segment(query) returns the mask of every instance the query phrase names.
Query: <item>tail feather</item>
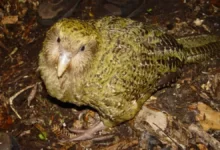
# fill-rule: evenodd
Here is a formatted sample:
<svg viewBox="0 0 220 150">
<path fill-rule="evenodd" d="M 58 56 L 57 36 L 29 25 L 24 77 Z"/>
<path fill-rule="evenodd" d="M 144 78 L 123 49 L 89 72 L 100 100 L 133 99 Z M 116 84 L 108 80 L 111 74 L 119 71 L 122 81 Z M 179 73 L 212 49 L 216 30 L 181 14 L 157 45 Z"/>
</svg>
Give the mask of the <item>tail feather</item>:
<svg viewBox="0 0 220 150">
<path fill-rule="evenodd" d="M 186 49 L 187 53 L 187 56 L 186 63 L 194 63 L 204 61 L 209 61 L 213 59 L 219 59 L 220 57 L 220 42 L 212 42 L 214 43 L 210 43 L 202 46 L 196 47 L 194 47 Z"/>
<path fill-rule="evenodd" d="M 193 63 L 215 59 L 220 59 L 220 37 L 211 35 L 200 35 L 196 36 L 193 36 L 181 38 L 177 39 L 178 43 L 182 44 L 186 53 L 186 59 L 185 63 Z"/>
<path fill-rule="evenodd" d="M 183 45 L 185 49 L 186 48 L 189 48 L 202 46 L 207 44 L 216 42 L 220 41 L 220 37 L 218 36 L 212 35 L 208 35 L 205 34 L 201 35 L 191 36 L 179 38 L 177 40 L 178 43 Z"/>
</svg>

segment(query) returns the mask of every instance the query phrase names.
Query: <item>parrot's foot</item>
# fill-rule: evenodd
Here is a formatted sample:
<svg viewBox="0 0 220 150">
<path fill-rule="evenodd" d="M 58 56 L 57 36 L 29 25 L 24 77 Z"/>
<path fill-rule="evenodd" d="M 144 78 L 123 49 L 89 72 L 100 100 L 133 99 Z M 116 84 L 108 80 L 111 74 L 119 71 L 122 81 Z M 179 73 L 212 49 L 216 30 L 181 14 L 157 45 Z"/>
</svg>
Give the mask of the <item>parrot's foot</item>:
<svg viewBox="0 0 220 150">
<path fill-rule="evenodd" d="M 77 134 L 81 134 L 79 136 L 69 139 L 61 140 L 61 142 L 71 142 L 78 141 L 91 140 L 91 139 L 95 141 L 98 141 L 107 139 L 112 138 L 112 135 L 108 135 L 99 137 L 97 137 L 96 133 L 99 131 L 103 130 L 107 127 L 102 123 L 104 122 L 99 122 L 92 127 L 86 130 L 82 130 L 72 129 L 70 127 L 69 131 Z"/>
</svg>

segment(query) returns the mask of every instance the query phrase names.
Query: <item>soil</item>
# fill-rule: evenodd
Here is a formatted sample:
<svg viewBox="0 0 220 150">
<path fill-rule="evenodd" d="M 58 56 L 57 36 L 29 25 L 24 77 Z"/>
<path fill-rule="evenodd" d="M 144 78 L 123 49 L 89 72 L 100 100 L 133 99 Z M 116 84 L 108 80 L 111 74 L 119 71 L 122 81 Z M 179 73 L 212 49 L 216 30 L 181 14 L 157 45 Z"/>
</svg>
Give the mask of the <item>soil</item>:
<svg viewBox="0 0 220 150">
<path fill-rule="evenodd" d="M 38 0 L 31 1 L 27 0 L 20 1 L 14 0 L 1 0 L 0 3 L 0 131 L 7 133 L 14 137 L 19 144 L 22 150 L 29 149 L 33 150 L 46 149 L 109 149 L 146 149 L 141 143 L 142 139 L 140 131 L 136 130 L 133 125 L 134 119 L 116 127 L 103 132 L 114 136 L 106 140 L 96 141 L 85 141 L 73 143 L 60 143 L 59 139 L 68 138 L 72 136 L 65 127 L 77 127 L 86 126 L 98 119 L 97 115 L 94 110 L 86 107 L 80 108 L 72 104 L 63 103 L 53 98 L 48 95 L 37 70 L 38 64 L 38 55 L 41 49 L 46 32 L 50 26 L 44 26 L 38 23 L 37 8 L 42 1 Z M 189 110 L 189 106 L 198 102 L 202 102 L 208 105 L 217 112 L 220 110 L 220 78 L 218 78 L 220 71 L 220 61 L 216 60 L 200 64 L 194 64 L 185 67 L 182 74 L 176 83 L 159 91 L 154 96 L 158 99 L 150 106 L 154 108 L 167 113 L 179 120 L 187 126 L 193 123 L 199 123 L 194 112 Z M 175 37 L 179 37 L 200 34 L 212 34 L 220 36 L 220 2 L 216 0 L 146 0 L 146 4 L 142 6 L 141 12 L 135 15 L 132 19 L 148 23 L 157 24 L 162 28 Z M 98 18 L 109 14 L 104 9 L 104 5 L 103 1 L 83 0 L 70 17 L 85 19 Z M 169 147 L 168 143 L 164 143 L 156 136 L 152 136 L 154 142 L 143 141 L 148 144 L 149 149 L 161 149 L 165 147 Z M 211 129 L 207 131 L 218 141 L 220 140 L 219 129 Z M 202 143 L 197 141 L 184 146 L 188 148 L 197 149 L 203 149 L 197 145 Z M 203 143 L 206 149 L 215 149 L 208 142 Z M 13 100 L 13 96 L 23 89 L 21 94 L 16 95 Z M 210 83 L 210 88 L 204 88 Z M 12 109 L 12 107 L 16 110 L 19 116 Z M 31 85 L 29 89 L 23 90 Z M 196 19 L 199 23 L 195 24 Z M 10 102 L 14 103 L 11 106 Z"/>
</svg>

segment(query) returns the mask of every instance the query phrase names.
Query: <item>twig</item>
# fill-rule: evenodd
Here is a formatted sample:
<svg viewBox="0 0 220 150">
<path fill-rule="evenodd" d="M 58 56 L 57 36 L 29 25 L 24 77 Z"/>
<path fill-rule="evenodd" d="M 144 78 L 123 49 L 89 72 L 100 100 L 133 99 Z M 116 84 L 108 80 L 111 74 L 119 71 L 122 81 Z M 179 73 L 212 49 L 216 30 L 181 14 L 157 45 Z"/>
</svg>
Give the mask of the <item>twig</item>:
<svg viewBox="0 0 220 150">
<path fill-rule="evenodd" d="M 209 145 L 213 147 L 214 149 L 219 150 L 220 148 L 220 142 L 206 132 L 194 124 L 191 124 L 189 127 L 189 129 L 190 131 L 195 133 L 196 134 L 201 138 L 205 140 L 205 141 L 209 143 Z"/>
<path fill-rule="evenodd" d="M 23 92 L 37 85 L 35 84 L 31 85 L 28 86 L 16 93 L 12 96 L 9 98 L 9 103 L 11 108 L 20 120 L 21 119 L 22 119 L 20 115 L 18 113 L 13 106 L 13 100 L 19 95 Z"/>
<path fill-rule="evenodd" d="M 128 18 L 134 17 L 135 16 L 139 13 L 144 10 L 145 6 L 144 8 L 146 1 L 147 0 L 143 0 L 142 4 L 140 4 L 140 6 L 130 13 L 127 17 Z"/>
<path fill-rule="evenodd" d="M 0 41 L 0 47 L 4 49 L 2 50 L 6 50 L 7 54 L 10 50 L 4 45 L 4 43 Z"/>
<path fill-rule="evenodd" d="M 29 107 L 32 100 L 33 100 L 36 95 L 37 89 L 37 84 L 35 84 L 31 91 L 31 92 L 28 97 L 27 99 L 28 101 L 28 105 Z"/>
<path fill-rule="evenodd" d="M 177 143 L 177 141 L 171 137 L 171 136 L 164 132 L 164 130 L 159 126 L 155 123 L 153 123 L 159 130 L 160 131 L 166 136 L 168 137 L 166 138 L 168 138 L 177 146 L 179 146 L 183 149 L 185 149 L 185 146 L 183 144 Z"/>
</svg>

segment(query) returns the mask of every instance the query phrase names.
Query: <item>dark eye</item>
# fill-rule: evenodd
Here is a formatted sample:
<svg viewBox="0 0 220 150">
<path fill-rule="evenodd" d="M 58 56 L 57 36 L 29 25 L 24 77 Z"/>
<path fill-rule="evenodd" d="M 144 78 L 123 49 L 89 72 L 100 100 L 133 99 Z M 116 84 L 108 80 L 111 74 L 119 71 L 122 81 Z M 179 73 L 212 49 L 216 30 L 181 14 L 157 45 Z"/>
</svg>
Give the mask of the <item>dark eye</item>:
<svg viewBox="0 0 220 150">
<path fill-rule="evenodd" d="M 58 36 L 57 41 L 59 44 L 61 40 Z"/>
<path fill-rule="evenodd" d="M 80 49 L 80 51 L 84 51 L 85 50 L 85 46 L 82 46 Z"/>
</svg>

